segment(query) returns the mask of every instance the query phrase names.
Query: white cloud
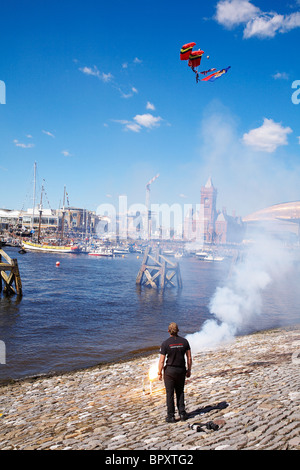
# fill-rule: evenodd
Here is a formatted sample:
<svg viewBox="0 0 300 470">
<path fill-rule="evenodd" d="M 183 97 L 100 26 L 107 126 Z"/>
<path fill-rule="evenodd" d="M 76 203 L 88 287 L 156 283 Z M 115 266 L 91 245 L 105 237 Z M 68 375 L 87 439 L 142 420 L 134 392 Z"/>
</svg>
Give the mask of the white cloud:
<svg viewBox="0 0 300 470">
<path fill-rule="evenodd" d="M 260 16 L 255 18 L 248 22 L 245 28 L 244 33 L 244 38 L 249 38 L 255 36 L 262 38 L 269 38 L 273 37 L 278 33 L 285 33 L 295 28 L 300 26 L 300 12 L 296 12 L 289 15 L 282 15 L 274 13 L 266 14 Z"/>
<path fill-rule="evenodd" d="M 121 92 L 121 97 L 125 99 L 127 99 L 133 96 L 133 94 L 131 93 L 124 93 L 119 87 L 120 94 Z"/>
<path fill-rule="evenodd" d="M 282 28 L 283 28 L 283 31 L 280 32 L 283 32 L 290 31 L 290 30 L 300 26 L 300 12 L 296 12 L 289 15 L 285 16 Z"/>
<path fill-rule="evenodd" d="M 143 126 L 150 129 L 150 128 L 157 127 L 161 124 L 158 123 L 163 119 L 160 117 L 155 117 L 151 114 L 149 113 L 145 113 L 147 114 L 140 115 L 136 115 L 133 119 L 141 126 Z"/>
<path fill-rule="evenodd" d="M 122 69 L 127 69 L 133 65 L 131 64 L 141 64 L 142 62 L 142 60 L 137 57 L 135 57 L 132 61 L 128 62 L 123 62 L 122 65 Z"/>
<path fill-rule="evenodd" d="M 87 75 L 98 76 L 99 76 L 100 72 L 98 70 L 96 66 L 94 66 L 94 69 L 84 66 L 86 67 L 80 68 L 78 69 L 83 73 Z"/>
<path fill-rule="evenodd" d="M 124 126 L 125 130 L 130 130 L 135 132 L 139 132 L 141 130 L 141 126 L 138 125 L 138 124 L 128 120 L 122 120 L 112 119 L 112 121 L 120 124 Z"/>
<path fill-rule="evenodd" d="M 34 144 L 25 144 L 20 142 L 16 139 L 14 139 L 13 144 L 14 142 L 15 146 L 22 148 L 33 148 L 34 146 Z"/>
<path fill-rule="evenodd" d="M 276 80 L 280 79 L 287 80 L 289 79 L 289 75 L 285 72 L 278 72 L 272 76 Z"/>
<path fill-rule="evenodd" d="M 125 127 L 127 127 L 125 128 L 134 132 L 140 132 L 141 128 L 141 126 L 139 124 L 131 122 L 127 123 Z"/>
<path fill-rule="evenodd" d="M 101 77 L 99 77 L 103 80 L 101 81 L 108 82 L 113 78 L 113 77 L 111 73 L 102 73 Z"/>
<path fill-rule="evenodd" d="M 120 87 L 116 87 L 120 93 L 122 98 L 127 99 L 132 97 L 133 95 L 138 93 L 138 90 L 134 87 L 132 87 L 130 92 L 128 93 L 124 93 Z"/>
<path fill-rule="evenodd" d="M 64 150 L 60 153 L 66 157 L 72 156 L 72 155 L 68 150 Z"/>
<path fill-rule="evenodd" d="M 43 133 L 54 138 L 56 137 L 52 134 L 52 133 L 48 131 L 42 130 Z"/>
<path fill-rule="evenodd" d="M 249 38 L 255 36 L 262 38 L 267 37 L 274 37 L 282 21 L 283 17 L 282 15 L 272 14 L 274 15 L 269 15 L 265 15 L 256 17 L 249 21 L 246 26 L 244 32 L 244 37 Z"/>
<path fill-rule="evenodd" d="M 221 0 L 217 3 L 215 19 L 218 23 L 228 28 L 232 28 L 235 26 L 242 24 L 244 25 L 244 38 L 258 37 L 261 38 L 272 38 L 278 33 L 285 33 L 300 26 L 300 12 L 297 12 L 286 15 L 279 14 L 275 12 L 263 12 L 248 0 Z"/>
<path fill-rule="evenodd" d="M 94 76 L 98 78 L 104 82 L 109 82 L 111 79 L 112 81 L 113 75 L 110 73 L 106 73 L 99 71 L 97 67 L 95 65 L 93 68 L 85 66 L 86 67 L 80 68 L 79 69 L 80 71 L 85 74 L 90 76 Z"/>
<path fill-rule="evenodd" d="M 243 135 L 243 141 L 247 146 L 251 146 L 253 149 L 270 153 L 274 152 L 278 146 L 287 145 L 287 135 L 293 131 L 290 127 L 283 127 L 280 123 L 276 123 L 271 119 L 264 118 L 264 121 L 261 127 L 254 129 Z"/>
<path fill-rule="evenodd" d="M 156 127 L 159 127 L 162 120 L 163 119 L 159 116 L 156 117 L 149 113 L 145 113 L 147 114 L 139 114 L 135 116 L 134 116 L 132 121 L 126 120 L 118 120 L 114 119 L 111 121 L 116 122 L 121 124 L 124 126 L 125 130 L 129 130 L 135 132 L 140 132 L 143 128 L 152 129 Z"/>
<path fill-rule="evenodd" d="M 85 66 L 77 69 L 87 76 L 92 76 L 97 78 L 101 81 L 105 83 L 109 83 L 111 87 L 117 90 L 120 94 L 122 98 L 127 99 L 133 96 L 138 93 L 137 87 L 131 86 L 130 88 L 126 85 L 126 91 L 122 91 L 125 89 L 125 86 L 121 85 L 117 82 L 115 77 L 110 73 L 106 73 L 102 72 L 95 65 L 92 67 Z M 124 62 L 122 65 L 122 69 L 127 69 L 129 66 L 128 62 Z M 138 64 L 142 62 L 140 59 L 136 58 L 132 61 Z"/>
<path fill-rule="evenodd" d="M 146 105 L 146 109 L 151 110 L 155 110 L 155 106 L 151 103 L 148 101 Z"/>
<path fill-rule="evenodd" d="M 226 27 L 230 28 L 239 24 L 246 22 L 250 20 L 256 15 L 260 13 L 260 8 L 256 7 L 248 0 L 222 0 L 217 3 L 215 19 L 218 20 L 216 21 Z"/>
</svg>

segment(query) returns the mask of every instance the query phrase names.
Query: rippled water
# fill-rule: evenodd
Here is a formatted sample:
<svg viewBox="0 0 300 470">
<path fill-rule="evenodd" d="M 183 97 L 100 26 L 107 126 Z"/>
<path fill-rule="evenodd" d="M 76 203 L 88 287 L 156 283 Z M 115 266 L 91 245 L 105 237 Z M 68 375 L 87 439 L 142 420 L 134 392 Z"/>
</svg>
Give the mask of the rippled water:
<svg viewBox="0 0 300 470">
<path fill-rule="evenodd" d="M 90 366 L 103 362 L 125 359 L 147 351 L 157 351 L 160 344 L 168 336 L 167 328 L 170 321 L 178 322 L 182 335 L 199 331 L 204 321 L 212 316 L 208 309 L 209 302 L 217 286 L 222 284 L 228 275 L 230 262 L 207 263 L 191 258 L 181 258 L 180 265 L 184 289 L 167 289 L 163 295 L 151 289 L 137 287 L 135 281 L 141 262 L 134 253 L 122 258 L 95 258 L 84 255 L 64 255 L 37 253 L 19 254 L 16 249 L 6 247 L 6 252 L 12 257 L 18 258 L 23 287 L 23 298 L 19 301 L 15 296 L 8 298 L 2 295 L 0 299 L 0 339 L 6 345 L 6 364 L 0 364 L 0 379 L 15 378 L 71 370 Z M 294 291 L 299 287 L 292 275 L 286 285 L 267 290 L 264 296 L 263 312 L 254 328 L 259 329 L 300 322 L 299 304 L 294 297 Z M 60 261 L 60 266 L 56 268 L 56 261 Z"/>
</svg>

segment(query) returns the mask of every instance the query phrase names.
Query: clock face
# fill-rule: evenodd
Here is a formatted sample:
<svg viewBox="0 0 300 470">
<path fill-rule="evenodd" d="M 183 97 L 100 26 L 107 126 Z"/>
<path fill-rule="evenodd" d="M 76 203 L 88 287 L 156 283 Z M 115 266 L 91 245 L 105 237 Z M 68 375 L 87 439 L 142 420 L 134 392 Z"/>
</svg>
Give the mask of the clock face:
<svg viewBox="0 0 300 470">
<path fill-rule="evenodd" d="M 209 207 L 210 203 L 209 198 L 205 198 L 204 201 L 204 205 L 205 207 Z"/>
</svg>

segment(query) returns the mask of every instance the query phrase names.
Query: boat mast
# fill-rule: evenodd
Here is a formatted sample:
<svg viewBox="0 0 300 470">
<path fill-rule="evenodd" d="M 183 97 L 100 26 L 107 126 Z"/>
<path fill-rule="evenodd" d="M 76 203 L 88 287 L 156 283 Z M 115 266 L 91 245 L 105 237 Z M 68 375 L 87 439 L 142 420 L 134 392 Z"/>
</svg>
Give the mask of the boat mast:
<svg viewBox="0 0 300 470">
<path fill-rule="evenodd" d="M 88 223 L 87 212 L 87 208 L 85 211 L 85 248 L 87 245 L 87 235 Z"/>
<path fill-rule="evenodd" d="M 62 219 L 61 236 L 61 240 L 63 240 L 64 232 L 64 226 L 65 210 L 65 200 L 66 186 L 64 186 L 64 191 L 63 202 Z"/>
<path fill-rule="evenodd" d="M 33 231 L 34 221 L 34 211 L 35 207 L 36 191 L 36 162 L 34 162 L 34 174 L 33 191 L 33 202 L 32 217 L 31 228 Z"/>
<path fill-rule="evenodd" d="M 40 238 L 41 226 L 42 210 L 42 202 L 43 190 L 44 188 L 42 184 L 42 186 L 41 195 L 39 211 L 39 218 L 38 235 L 38 243 L 40 243 Z"/>
</svg>

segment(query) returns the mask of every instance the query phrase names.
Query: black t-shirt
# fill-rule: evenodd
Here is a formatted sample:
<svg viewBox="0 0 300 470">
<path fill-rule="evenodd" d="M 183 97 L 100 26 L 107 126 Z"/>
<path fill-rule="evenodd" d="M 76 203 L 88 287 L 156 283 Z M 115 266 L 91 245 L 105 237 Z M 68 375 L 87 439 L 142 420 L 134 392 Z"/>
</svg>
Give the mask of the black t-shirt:
<svg viewBox="0 0 300 470">
<path fill-rule="evenodd" d="M 166 366 L 169 366 L 185 368 L 185 354 L 187 350 L 190 350 L 190 346 L 188 341 L 186 339 L 179 336 L 171 336 L 162 343 L 160 350 L 160 354 L 167 356 Z"/>
</svg>

